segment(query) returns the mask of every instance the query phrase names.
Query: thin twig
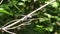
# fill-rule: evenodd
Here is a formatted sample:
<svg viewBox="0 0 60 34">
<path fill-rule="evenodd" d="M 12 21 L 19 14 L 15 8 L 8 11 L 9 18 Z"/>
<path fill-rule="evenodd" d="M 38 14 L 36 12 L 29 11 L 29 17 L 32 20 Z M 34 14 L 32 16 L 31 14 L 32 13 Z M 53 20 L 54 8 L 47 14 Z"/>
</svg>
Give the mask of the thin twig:
<svg viewBox="0 0 60 34">
<path fill-rule="evenodd" d="M 7 23 L 0 28 L 2 28 L 6 26 L 11 23 L 15 22 L 20 19 L 16 19 L 14 20 L 13 20 Z M 28 20 L 33 20 L 42 19 L 44 18 L 35 18 L 31 19 Z"/>
<path fill-rule="evenodd" d="M 14 19 L 16 20 L 13 20 L 9 22 L 2 26 L 2 28 L 9 24 L 18 20 L 19 19 Z"/>
<path fill-rule="evenodd" d="M 10 21 L 4 25 L 3 24 L 2 28 L 9 24 L 18 20 L 20 19 L 15 19 L 11 21 Z M 23 16 L 27 16 L 25 15 L 20 15 Z"/>
<path fill-rule="evenodd" d="M 18 8 L 19 12 L 21 10 L 15 5 L 14 5 L 17 10 Z"/>
<path fill-rule="evenodd" d="M 34 13 L 40 10 L 48 5 L 53 2 L 57 0 L 51 0 L 53 1 L 49 2 L 46 4 L 40 7 L 32 12 L 27 15 L 30 16 Z"/>
<path fill-rule="evenodd" d="M 33 20 L 29 20 L 31 21 L 25 22 L 17 26 L 10 28 L 7 29 L 11 30 L 9 29 L 14 29 L 19 27 L 23 25 L 30 25 L 32 23 L 29 23 Z"/>
<path fill-rule="evenodd" d="M 17 34 L 15 33 L 11 32 L 4 29 L 3 28 L 4 31 L 9 33 L 10 34 Z"/>
<path fill-rule="evenodd" d="M 14 29 L 19 27 L 23 25 L 31 25 L 30 24 L 30 22 L 34 20 L 42 19 L 43 20 L 45 18 L 37 18 L 33 19 L 28 19 L 31 21 L 25 22 L 17 26 L 11 28 L 7 28 L 10 30 L 10 29 Z M 28 23 L 29 24 L 27 24 L 27 23 Z"/>
<path fill-rule="evenodd" d="M 40 10 L 45 7 L 51 3 L 55 1 L 56 0 L 51 0 L 53 1 L 49 2 L 46 4 L 42 6 L 30 13 L 24 17 L 11 24 L 3 28 L 6 29 L 20 22 L 25 20 L 25 19 L 29 17 L 33 14 L 39 10 Z"/>
</svg>

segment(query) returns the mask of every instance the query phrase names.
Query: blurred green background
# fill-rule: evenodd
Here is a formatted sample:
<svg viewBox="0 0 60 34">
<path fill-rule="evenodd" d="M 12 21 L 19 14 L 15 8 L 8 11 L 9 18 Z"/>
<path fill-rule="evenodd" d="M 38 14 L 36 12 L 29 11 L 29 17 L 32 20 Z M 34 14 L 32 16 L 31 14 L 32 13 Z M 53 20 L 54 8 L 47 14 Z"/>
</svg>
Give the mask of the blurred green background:
<svg viewBox="0 0 60 34">
<path fill-rule="evenodd" d="M 56 2 L 54 2 L 42 9 L 35 13 L 37 15 L 35 15 L 31 18 L 44 18 L 42 19 L 32 20 L 34 21 L 30 22 L 32 24 L 25 26 L 21 26 L 21 29 L 20 30 L 16 28 L 17 29 L 12 30 L 12 32 L 16 32 L 18 34 L 60 34 L 60 0 L 56 0 Z M 33 11 L 34 10 L 35 10 L 41 6 L 42 6 L 47 3 L 53 0 L 3 0 L 2 4 L 0 6 L 0 27 L 12 20 L 17 19 L 19 19 L 23 17 L 23 16 L 20 15 L 26 15 Z M 4 32 L 4 34 L 9 34 L 5 32 Z M 2 34 L 2 32 L 0 32 L 0 34 Z M 2 0 L 0 0 L 0 1 L 1 1 Z"/>
</svg>

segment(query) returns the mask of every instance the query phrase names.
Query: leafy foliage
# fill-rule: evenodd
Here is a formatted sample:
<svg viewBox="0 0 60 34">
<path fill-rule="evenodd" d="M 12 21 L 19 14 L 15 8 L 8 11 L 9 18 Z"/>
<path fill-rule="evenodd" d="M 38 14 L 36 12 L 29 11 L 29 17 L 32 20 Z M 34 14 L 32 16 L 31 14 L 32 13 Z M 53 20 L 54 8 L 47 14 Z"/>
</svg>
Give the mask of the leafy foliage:
<svg viewBox="0 0 60 34">
<path fill-rule="evenodd" d="M 15 29 L 14 32 L 16 32 L 18 34 L 54 34 L 56 32 L 59 34 L 60 34 L 60 0 L 55 1 L 57 2 L 52 3 L 44 8 L 40 10 L 36 13 L 35 12 L 36 16 L 35 14 L 32 18 L 41 18 L 43 19 L 33 20 L 30 25 L 26 26 L 22 26 L 21 30 Z M 0 6 L 0 27 L 12 20 L 15 19 L 19 19 L 23 16 L 20 15 L 26 15 L 34 10 L 36 10 L 38 7 L 42 6 L 47 3 L 51 1 L 52 0 L 35 0 L 37 1 L 31 0 L 4 0 L 2 4 Z"/>
</svg>

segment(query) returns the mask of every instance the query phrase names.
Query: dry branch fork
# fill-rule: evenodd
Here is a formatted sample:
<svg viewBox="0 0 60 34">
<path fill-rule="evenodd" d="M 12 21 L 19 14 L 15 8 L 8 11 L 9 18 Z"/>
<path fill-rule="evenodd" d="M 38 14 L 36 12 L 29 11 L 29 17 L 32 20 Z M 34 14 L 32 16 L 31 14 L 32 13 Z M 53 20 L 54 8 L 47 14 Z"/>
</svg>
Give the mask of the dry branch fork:
<svg viewBox="0 0 60 34">
<path fill-rule="evenodd" d="M 46 4 L 33 11 L 27 15 L 13 23 L 2 28 L 0 28 L 1 29 L 9 33 L 13 33 L 11 32 L 6 31 L 9 30 L 7 29 L 14 25 L 22 21 L 23 21 L 28 18 L 31 18 L 33 14 L 39 10 L 40 10 L 48 5 L 53 2 L 57 0 L 51 0 L 53 1 L 49 2 Z"/>
</svg>

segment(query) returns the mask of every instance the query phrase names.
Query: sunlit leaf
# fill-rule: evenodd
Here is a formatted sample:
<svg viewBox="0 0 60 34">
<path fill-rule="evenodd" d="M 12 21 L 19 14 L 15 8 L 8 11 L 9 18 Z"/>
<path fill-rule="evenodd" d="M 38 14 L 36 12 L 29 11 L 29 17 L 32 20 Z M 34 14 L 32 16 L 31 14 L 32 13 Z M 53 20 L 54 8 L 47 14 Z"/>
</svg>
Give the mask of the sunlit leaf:
<svg viewBox="0 0 60 34">
<path fill-rule="evenodd" d="M 53 31 L 53 27 L 48 27 L 44 29 L 47 31 L 53 32 L 51 31 Z"/>
<path fill-rule="evenodd" d="M 24 2 L 28 0 L 20 0 Z"/>
<path fill-rule="evenodd" d="M 47 13 L 44 13 L 44 15 L 49 16 L 47 17 L 51 18 L 51 15 Z"/>
<path fill-rule="evenodd" d="M 44 18 L 38 21 L 43 22 L 51 19 L 48 18 Z"/>
<path fill-rule="evenodd" d="M 19 2 L 18 5 L 24 5 L 24 3 L 23 2 Z"/>
<path fill-rule="evenodd" d="M 59 5 L 59 3 L 55 2 L 51 4 L 53 8 L 54 6 L 56 9 Z"/>
<path fill-rule="evenodd" d="M 45 26 L 40 25 L 36 25 L 36 27 L 40 27 L 41 28 Z"/>
<path fill-rule="evenodd" d="M 13 15 L 14 14 L 10 13 L 3 8 L 0 8 L 0 13 L 4 13 L 9 15 Z"/>
</svg>

